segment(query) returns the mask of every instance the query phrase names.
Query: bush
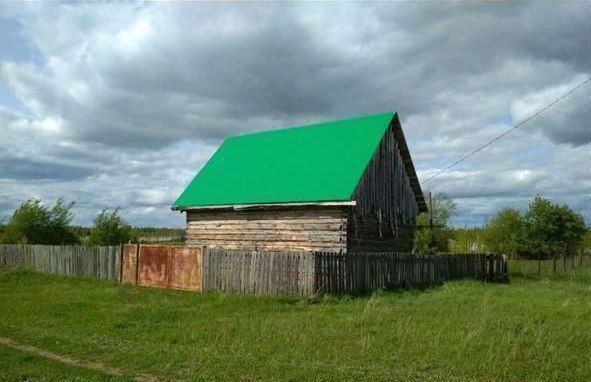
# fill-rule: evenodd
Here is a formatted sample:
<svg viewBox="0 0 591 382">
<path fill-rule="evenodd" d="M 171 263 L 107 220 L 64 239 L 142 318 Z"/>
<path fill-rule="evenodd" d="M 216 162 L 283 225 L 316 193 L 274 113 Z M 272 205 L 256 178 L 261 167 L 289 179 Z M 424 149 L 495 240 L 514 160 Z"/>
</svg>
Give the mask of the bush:
<svg viewBox="0 0 591 382">
<path fill-rule="evenodd" d="M 591 230 L 588 230 L 584 236 L 583 241 L 583 250 L 587 253 L 591 253 Z"/>
<path fill-rule="evenodd" d="M 89 245 L 117 245 L 129 242 L 132 238 L 132 228 L 119 214 L 120 209 L 118 208 L 110 213 L 106 210 L 102 210 L 97 216 L 94 221 L 94 225 L 91 230 L 88 242 Z"/>
<path fill-rule="evenodd" d="M 453 238 L 450 242 L 450 252 L 455 253 L 478 253 L 491 252 L 484 239 L 484 228 L 453 228 Z"/>
<path fill-rule="evenodd" d="M 517 211 L 512 209 L 505 209 L 499 212 L 485 227 L 485 241 L 490 251 L 525 257 L 546 258 L 577 253 L 583 244 L 583 238 L 587 231 L 584 221 L 581 215 L 571 210 L 568 206 L 556 204 L 545 198 L 538 196 L 531 201 L 526 214 L 521 214 Z"/>
<path fill-rule="evenodd" d="M 502 253 L 514 257 L 524 251 L 524 219 L 519 211 L 509 208 L 505 208 L 498 213 L 485 227 L 484 232 L 484 240 L 487 247 L 491 252 Z"/>
<path fill-rule="evenodd" d="M 418 216 L 417 221 L 418 228 L 415 233 L 414 242 L 414 253 L 428 253 L 449 252 L 450 241 L 453 237 L 453 232 L 450 226 L 451 218 L 456 209 L 456 203 L 451 200 L 445 193 L 439 193 L 434 195 L 432 202 L 432 208 L 433 230 L 430 229 L 430 217 L 429 213 L 425 213 Z"/>
<path fill-rule="evenodd" d="M 581 215 L 571 210 L 568 206 L 555 204 L 547 199 L 537 196 L 530 204 L 528 212 L 524 215 L 525 223 L 524 241 L 527 252 L 539 256 L 552 256 L 572 254 L 578 251 L 583 242 L 583 238 L 587 230 L 583 219 Z"/>
<path fill-rule="evenodd" d="M 79 243 L 79 239 L 70 226 L 73 216 L 71 209 L 74 203 L 66 204 L 62 198 L 59 198 L 51 209 L 47 208 L 39 199 L 30 199 L 22 203 L 13 214 L 7 225 L 3 228 L 2 242 L 12 244 L 22 243 L 31 244 L 44 244 L 53 245 L 72 244 Z"/>
</svg>

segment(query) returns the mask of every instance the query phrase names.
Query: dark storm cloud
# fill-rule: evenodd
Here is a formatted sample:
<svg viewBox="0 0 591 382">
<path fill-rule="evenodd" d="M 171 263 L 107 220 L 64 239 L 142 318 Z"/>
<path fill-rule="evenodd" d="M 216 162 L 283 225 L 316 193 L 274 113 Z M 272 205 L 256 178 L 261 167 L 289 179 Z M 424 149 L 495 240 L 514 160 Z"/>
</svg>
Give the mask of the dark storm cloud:
<svg viewBox="0 0 591 382">
<path fill-rule="evenodd" d="M 82 167 L 66 164 L 50 163 L 52 162 L 31 159 L 11 158 L 0 157 L 0 179 L 27 180 L 47 180 L 64 181 L 79 180 L 87 177 L 92 174 L 91 170 Z"/>
<path fill-rule="evenodd" d="M 582 77 L 577 81 L 579 84 L 587 82 L 585 86 L 572 95 L 568 100 L 560 103 L 556 109 L 547 112 L 535 121 L 535 125 L 540 129 L 551 139 L 557 143 L 567 143 L 576 146 L 585 145 L 591 143 L 591 81 L 587 78 Z M 541 103 L 551 96 L 555 97 L 557 92 L 547 92 L 536 100 L 531 101 L 531 105 L 541 105 Z M 559 91 L 564 92 L 566 87 L 562 87 Z M 527 104 L 527 100 L 521 104 Z"/>
<path fill-rule="evenodd" d="M 16 181 L 48 173 L 55 174 L 53 190 L 34 190 L 39 194 L 71 192 L 57 180 L 65 180 L 69 169 L 43 167 L 41 163 L 77 163 L 69 174 L 80 183 L 76 195 L 94 200 L 84 208 L 119 205 L 128 206 L 135 217 L 155 216 L 161 207 L 169 204 L 223 137 L 238 133 L 396 109 L 400 114 L 416 166 L 422 179 L 495 136 L 591 74 L 591 8 L 583 3 L 483 3 L 295 3 L 275 4 L 239 3 L 42 4 L 11 7 L 9 14 L 36 56 L 24 64 L 20 52 L 0 65 L 0 74 L 30 115 L 23 116 L 0 111 L 0 122 L 6 125 L 11 138 L 1 147 L 11 152 L 27 151 L 30 156 L 15 174 L 9 161 L 0 159 L 0 167 Z M 570 195 L 577 204 L 589 193 L 581 163 L 591 159 L 585 148 L 591 142 L 588 100 L 591 94 L 589 90 L 569 99 L 486 153 L 429 185 L 469 202 L 461 214 L 478 220 L 508 200 L 520 200 L 540 191 L 553 195 Z M 543 149 L 544 154 L 517 157 L 513 154 L 531 152 L 532 145 Z"/>
<path fill-rule="evenodd" d="M 39 76 L 36 71 L 12 71 L 12 77 L 22 85 L 24 95 L 30 95 L 43 110 L 56 113 L 66 120 L 72 133 L 81 139 L 119 146 L 162 146 L 180 139 L 218 139 L 234 132 L 298 123 L 309 118 L 332 118 L 393 109 L 402 110 L 402 115 L 423 114 L 442 108 L 452 108 L 458 93 L 471 102 L 478 102 L 483 93 L 505 96 L 510 85 L 516 95 L 562 81 L 565 71 L 589 70 L 588 38 L 590 9 L 579 4 L 551 7 L 533 4 L 500 5 L 488 4 L 471 5 L 433 4 L 419 6 L 406 4 L 372 6 L 356 5 L 341 7 L 334 4 L 278 5 L 182 4 L 141 8 L 109 22 L 103 30 L 87 30 L 77 39 L 67 35 L 72 45 L 60 48 L 63 57 L 54 61 L 48 76 Z M 32 36 L 43 45 L 47 36 L 71 34 L 78 18 L 87 17 L 86 13 L 70 12 L 63 15 L 52 9 L 35 21 L 56 17 L 66 20 L 53 29 L 49 22 L 32 30 L 45 34 Z M 538 59 L 540 64 L 558 62 L 567 67 L 560 70 L 541 67 L 535 77 L 506 72 L 530 69 L 524 66 Z M 117 4 L 96 17 L 100 21 L 123 8 Z M 349 24 L 355 27 L 353 31 L 345 29 Z"/>
</svg>

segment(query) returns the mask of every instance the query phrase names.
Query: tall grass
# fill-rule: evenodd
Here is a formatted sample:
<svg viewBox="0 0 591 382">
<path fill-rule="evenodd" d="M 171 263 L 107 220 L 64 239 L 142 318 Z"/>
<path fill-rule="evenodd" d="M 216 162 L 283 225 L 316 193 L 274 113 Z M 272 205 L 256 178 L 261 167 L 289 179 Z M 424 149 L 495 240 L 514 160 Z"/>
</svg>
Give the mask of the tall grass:
<svg viewBox="0 0 591 382">
<path fill-rule="evenodd" d="M 458 281 L 422 291 L 376 293 L 366 297 L 322 297 L 309 299 L 203 294 L 149 289 L 78 278 L 60 278 L 24 271 L 4 271 L 0 276 L 0 335 L 60 353 L 102 362 L 132 372 L 147 372 L 190 381 L 268 381 L 272 380 L 305 381 L 586 381 L 591 373 L 591 268 L 585 267 L 558 277 L 548 277 L 540 281 L 517 277 L 509 284 L 483 284 L 476 281 Z"/>
</svg>

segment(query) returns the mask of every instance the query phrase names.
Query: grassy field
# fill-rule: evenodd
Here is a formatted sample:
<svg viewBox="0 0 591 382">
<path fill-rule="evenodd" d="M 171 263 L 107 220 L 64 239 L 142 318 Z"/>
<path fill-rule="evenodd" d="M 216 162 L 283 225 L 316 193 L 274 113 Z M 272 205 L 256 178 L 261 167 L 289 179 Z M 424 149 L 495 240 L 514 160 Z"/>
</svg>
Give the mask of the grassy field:
<svg viewBox="0 0 591 382">
<path fill-rule="evenodd" d="M 588 381 L 591 374 L 591 267 L 585 267 L 560 277 L 550 277 L 539 280 L 514 277 L 511 284 L 492 285 L 469 281 L 449 282 L 442 286 L 422 291 L 380 293 L 359 298 L 333 297 L 313 299 L 246 297 L 147 289 L 79 278 L 60 278 L 27 271 L 0 271 L 0 336 L 83 360 L 96 361 L 122 370 L 130 376 L 142 372 L 158 375 L 163 380 L 176 378 L 191 381 L 261 380 L 318 381 Z M 115 378 L 61 364 L 0 346 L 0 381 L 126 380 L 127 376 Z"/>
<path fill-rule="evenodd" d="M 43 358 L 27 352 L 16 350 L 0 345 L 0 381 L 9 381 L 50 382 L 56 381 L 71 382 L 84 382 L 107 381 L 114 382 L 129 381 L 129 378 L 121 377 L 109 377 L 97 371 L 92 371 L 77 367 L 67 366 L 57 362 Z"/>
</svg>

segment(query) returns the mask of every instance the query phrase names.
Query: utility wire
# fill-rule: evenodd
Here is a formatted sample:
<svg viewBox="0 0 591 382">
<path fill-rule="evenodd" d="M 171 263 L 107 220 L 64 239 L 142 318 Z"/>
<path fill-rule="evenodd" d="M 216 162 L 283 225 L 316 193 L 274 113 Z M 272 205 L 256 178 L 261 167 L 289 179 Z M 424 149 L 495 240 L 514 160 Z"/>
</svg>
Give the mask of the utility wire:
<svg viewBox="0 0 591 382">
<path fill-rule="evenodd" d="M 491 140 L 480 146 L 466 155 L 457 160 L 445 168 L 439 171 L 422 182 L 423 184 L 429 182 L 472 156 L 506 136 L 544 112 L 545 111 L 553 106 L 591 81 L 591 76 L 579 84 L 560 96 L 523 120 L 518 123 L 508 130 Z"/>
</svg>

